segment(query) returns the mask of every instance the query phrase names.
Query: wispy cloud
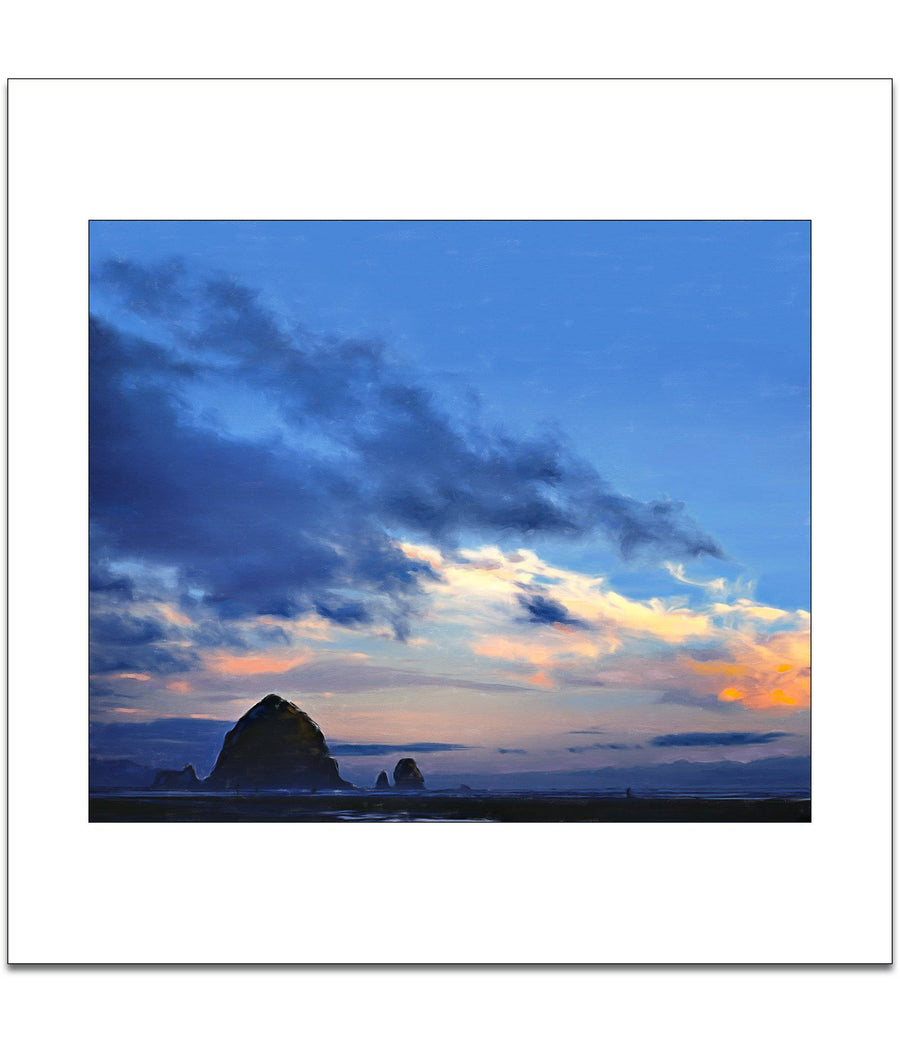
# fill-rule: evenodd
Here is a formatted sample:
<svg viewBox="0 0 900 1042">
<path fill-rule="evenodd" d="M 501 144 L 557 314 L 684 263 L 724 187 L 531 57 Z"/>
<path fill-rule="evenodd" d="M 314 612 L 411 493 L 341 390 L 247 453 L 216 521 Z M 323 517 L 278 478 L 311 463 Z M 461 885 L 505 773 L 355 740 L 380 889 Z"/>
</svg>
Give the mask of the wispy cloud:
<svg viewBox="0 0 900 1042">
<path fill-rule="evenodd" d="M 567 748 L 567 752 L 571 754 L 577 754 L 597 750 L 609 750 L 616 751 L 635 750 L 643 747 L 639 744 L 634 744 L 615 742 L 610 742 L 606 743 L 595 743 Z"/>
<path fill-rule="evenodd" d="M 523 683 L 562 690 L 589 689 L 656 691 L 661 704 L 782 711 L 802 709 L 809 705 L 809 612 L 790 612 L 741 597 L 731 602 L 710 600 L 693 607 L 682 597 L 635 599 L 616 592 L 606 579 L 552 566 L 531 550 L 504 551 L 492 546 L 448 552 L 433 547 L 402 544 L 412 559 L 427 560 L 434 576 L 422 583 L 432 596 L 431 614 L 459 628 L 467 624 L 477 632 L 468 645 L 475 656 L 504 663 Z M 532 591 L 539 583 L 550 584 L 553 596 L 539 595 L 540 624 L 523 633 L 515 606 L 523 604 L 523 590 Z"/>
<path fill-rule="evenodd" d="M 330 752 L 335 756 L 353 757 L 366 756 L 377 756 L 397 754 L 426 754 L 442 752 L 467 750 L 473 747 L 464 744 L 429 742 L 421 742 L 401 744 L 359 743 L 339 742 L 328 742 Z"/>
<path fill-rule="evenodd" d="M 650 744 L 657 747 L 739 746 L 767 744 L 792 735 L 788 732 L 775 731 L 771 732 L 694 732 L 660 735 L 650 739 Z"/>
</svg>

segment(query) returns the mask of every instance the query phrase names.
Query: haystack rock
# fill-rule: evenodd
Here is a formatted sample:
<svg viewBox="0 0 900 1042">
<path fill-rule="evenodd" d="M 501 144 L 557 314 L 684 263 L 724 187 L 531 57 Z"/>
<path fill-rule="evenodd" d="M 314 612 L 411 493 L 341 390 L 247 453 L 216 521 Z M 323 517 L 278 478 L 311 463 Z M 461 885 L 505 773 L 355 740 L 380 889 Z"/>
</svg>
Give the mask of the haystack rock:
<svg viewBox="0 0 900 1042">
<path fill-rule="evenodd" d="M 420 790 L 425 788 L 424 778 L 413 758 L 401 758 L 394 769 L 393 774 L 395 787 L 399 789 Z"/>
<path fill-rule="evenodd" d="M 331 757 L 322 732 L 311 718 L 292 703 L 273 694 L 269 694 L 242 716 L 226 735 L 213 771 L 205 783 L 207 787 L 220 790 L 247 789 L 346 789 L 354 787 L 340 777 L 337 761 Z"/>
<path fill-rule="evenodd" d="M 390 784 L 387 773 L 382 769 L 377 778 L 375 784 L 375 790 L 381 790 L 390 789 Z"/>
<path fill-rule="evenodd" d="M 199 787 L 200 781 L 193 766 L 188 764 L 181 770 L 159 770 L 152 784 L 153 789 L 175 790 L 180 789 L 191 789 Z"/>
</svg>

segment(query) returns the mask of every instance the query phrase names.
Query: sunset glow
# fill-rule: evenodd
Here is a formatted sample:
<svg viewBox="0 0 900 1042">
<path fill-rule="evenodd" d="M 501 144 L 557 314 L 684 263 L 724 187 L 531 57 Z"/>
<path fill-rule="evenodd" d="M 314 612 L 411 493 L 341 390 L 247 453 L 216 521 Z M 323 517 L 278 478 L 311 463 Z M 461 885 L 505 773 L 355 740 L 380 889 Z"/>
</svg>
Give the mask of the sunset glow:
<svg viewBox="0 0 900 1042">
<path fill-rule="evenodd" d="M 803 222 L 93 222 L 91 235 L 91 755 L 208 773 L 227 728 L 268 692 L 296 702 L 323 729 L 349 779 L 367 784 L 411 745 L 425 774 L 457 785 L 470 775 L 542 774 L 575 785 L 581 773 L 616 767 L 777 759 L 808 775 L 810 682 L 808 442 L 808 226 Z M 722 418 L 743 416 L 737 435 Z"/>
</svg>

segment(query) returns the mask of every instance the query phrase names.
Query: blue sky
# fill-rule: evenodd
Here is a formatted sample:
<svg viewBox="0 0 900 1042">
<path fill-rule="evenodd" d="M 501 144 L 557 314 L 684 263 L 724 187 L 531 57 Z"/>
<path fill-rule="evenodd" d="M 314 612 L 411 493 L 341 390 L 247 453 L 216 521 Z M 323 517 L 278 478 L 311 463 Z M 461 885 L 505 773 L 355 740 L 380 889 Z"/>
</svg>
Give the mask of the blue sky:
<svg viewBox="0 0 900 1042">
<path fill-rule="evenodd" d="M 377 338 L 418 369 L 451 400 L 471 388 L 500 422 L 522 430 L 548 419 L 560 423 L 582 454 L 630 495 L 648 499 L 663 495 L 686 501 L 693 515 L 724 544 L 735 571 L 755 579 L 759 596 L 788 608 L 809 608 L 809 226 L 807 222 L 94 222 L 91 236 L 92 264 L 114 257 L 156 265 L 176 257 L 258 288 L 273 307 L 322 335 Z M 567 561 L 587 567 L 603 552 L 592 546 L 585 551 L 563 548 Z M 642 577 L 624 571 L 618 578 L 639 594 Z"/>
<path fill-rule="evenodd" d="M 461 748 L 431 755 L 438 770 L 500 768 L 510 759 L 549 769 L 577 754 L 590 768 L 661 756 L 658 734 L 741 733 L 763 754 L 804 751 L 808 683 L 767 696 L 765 669 L 808 670 L 796 657 L 809 627 L 809 225 L 800 222 L 96 222 L 91 227 L 92 378 L 95 686 L 94 718 L 107 724 L 199 717 L 226 719 L 269 689 L 304 697 L 345 743 L 441 743 Z M 539 744 L 546 719 L 595 727 L 599 713 L 619 737 L 581 747 Z M 507 701 L 491 707 L 473 733 L 462 734 L 480 687 Z M 684 740 L 691 757 L 733 754 L 735 743 Z M 697 686 L 699 676 L 734 676 L 740 660 L 747 687 Z M 411 702 L 410 676 L 441 696 Z M 523 747 L 522 754 L 485 753 L 488 732 L 494 748 Z M 467 618 L 457 595 L 471 597 Z"/>
</svg>

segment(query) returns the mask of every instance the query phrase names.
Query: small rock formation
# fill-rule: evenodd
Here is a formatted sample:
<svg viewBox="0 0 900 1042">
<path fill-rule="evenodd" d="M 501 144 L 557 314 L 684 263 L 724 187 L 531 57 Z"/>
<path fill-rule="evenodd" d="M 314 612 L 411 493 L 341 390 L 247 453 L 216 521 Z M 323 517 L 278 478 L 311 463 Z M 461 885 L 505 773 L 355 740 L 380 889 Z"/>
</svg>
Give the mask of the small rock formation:
<svg viewBox="0 0 900 1042">
<path fill-rule="evenodd" d="M 459 792 L 469 792 L 473 791 L 469 785 L 463 783 L 459 785 Z"/>
<path fill-rule="evenodd" d="M 390 784 L 387 773 L 383 770 L 379 774 L 375 783 L 375 790 L 385 790 L 390 789 Z"/>
<path fill-rule="evenodd" d="M 207 787 L 218 790 L 273 789 L 346 789 L 354 787 L 340 777 L 337 761 L 331 757 L 322 732 L 311 718 L 292 703 L 273 694 L 269 694 L 242 716 L 226 735 L 213 771 L 205 783 Z"/>
<path fill-rule="evenodd" d="M 423 790 L 425 786 L 424 778 L 413 758 L 402 758 L 398 762 L 393 772 L 394 785 L 396 789 L 417 790 Z"/>
<path fill-rule="evenodd" d="M 188 764 L 181 770 L 159 770 L 150 788 L 157 789 L 173 790 L 182 789 L 191 789 L 199 787 L 200 781 L 192 764 Z"/>
</svg>

